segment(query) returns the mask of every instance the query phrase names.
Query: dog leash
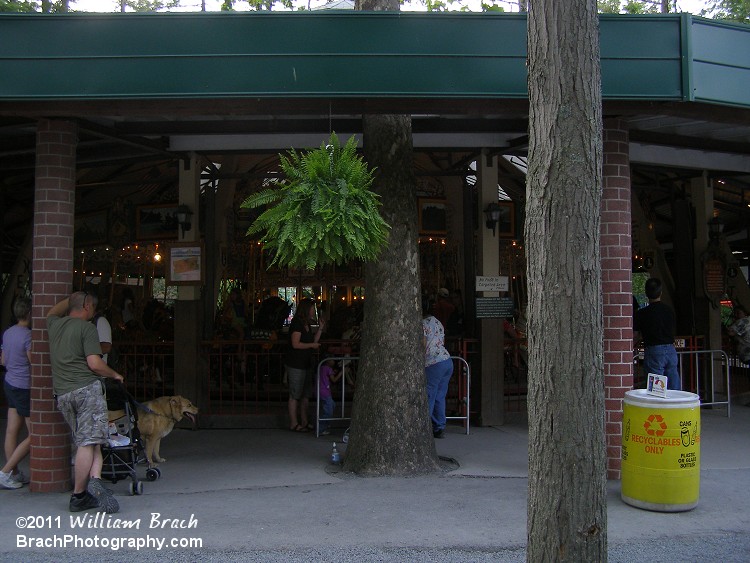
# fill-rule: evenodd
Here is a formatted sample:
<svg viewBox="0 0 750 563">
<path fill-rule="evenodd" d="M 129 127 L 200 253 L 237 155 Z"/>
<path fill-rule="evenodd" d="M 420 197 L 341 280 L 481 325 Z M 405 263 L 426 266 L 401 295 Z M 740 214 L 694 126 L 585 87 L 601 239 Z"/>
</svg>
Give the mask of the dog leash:
<svg viewBox="0 0 750 563">
<path fill-rule="evenodd" d="M 170 416 L 160 413 L 156 412 L 151 409 L 146 405 L 141 403 L 134 398 L 129 392 L 125 386 L 120 382 L 116 382 L 121 386 L 124 393 L 132 402 L 137 408 L 148 414 L 162 417 L 167 418 L 175 423 L 179 422 L 178 420 Z"/>
</svg>

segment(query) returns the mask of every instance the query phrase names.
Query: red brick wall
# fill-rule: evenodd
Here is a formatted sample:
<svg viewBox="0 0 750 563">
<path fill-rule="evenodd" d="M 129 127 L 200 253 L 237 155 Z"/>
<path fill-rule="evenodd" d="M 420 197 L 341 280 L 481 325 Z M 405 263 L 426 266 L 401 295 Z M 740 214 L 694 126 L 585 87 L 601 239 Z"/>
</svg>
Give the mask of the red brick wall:
<svg viewBox="0 0 750 563">
<path fill-rule="evenodd" d="M 601 236 L 602 284 L 603 296 L 605 396 L 608 478 L 619 479 L 621 467 L 621 448 L 622 414 L 624 393 L 632 388 L 633 378 L 632 310 L 631 209 L 630 169 L 628 143 L 628 132 L 625 125 L 619 119 L 605 120 L 604 129 L 604 153 Z"/>
<path fill-rule="evenodd" d="M 31 423 L 31 490 L 37 492 L 59 492 L 71 489 L 70 429 L 56 408 L 52 390 L 52 379 L 45 319 L 48 309 L 72 292 L 75 185 L 77 129 L 74 123 L 63 121 L 41 120 L 37 130 L 33 248 L 32 361 Z"/>
</svg>

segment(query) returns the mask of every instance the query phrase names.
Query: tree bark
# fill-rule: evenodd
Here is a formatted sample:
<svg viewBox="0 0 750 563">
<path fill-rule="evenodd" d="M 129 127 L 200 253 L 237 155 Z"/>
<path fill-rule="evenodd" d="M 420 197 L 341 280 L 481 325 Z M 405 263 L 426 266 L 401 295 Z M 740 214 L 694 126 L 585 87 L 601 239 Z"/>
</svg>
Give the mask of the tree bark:
<svg viewBox="0 0 750 563">
<path fill-rule="evenodd" d="M 366 266 L 367 294 L 360 352 L 361 358 L 353 404 L 350 436 L 344 469 L 366 476 L 426 474 L 440 469 L 427 408 L 422 337 L 416 194 L 413 157 L 411 117 L 407 115 L 364 115 L 363 120 L 364 157 L 370 166 L 377 168 L 372 189 L 382 197 L 381 215 L 391 227 L 388 245 L 377 261 Z M 399 0 L 355 0 L 355 10 L 399 11 Z"/>
<path fill-rule="evenodd" d="M 530 136 L 525 238 L 527 246 L 529 295 L 528 323 L 529 349 L 529 473 L 527 561 L 607 561 L 606 516 L 606 454 L 604 416 L 603 333 L 599 240 L 602 173 L 602 129 L 600 63 L 597 8 L 595 0 L 534 0 L 529 4 L 528 33 Z"/>
<path fill-rule="evenodd" d="M 382 198 L 382 216 L 391 227 L 389 243 L 377 261 L 366 266 L 367 295 L 360 353 L 361 359 L 353 405 L 350 437 L 344 469 L 363 475 L 414 475 L 437 471 L 439 465 L 427 409 L 421 322 L 421 300 L 417 238 L 416 182 L 413 173 L 413 154 L 410 116 L 400 115 L 363 116 L 365 158 L 369 165 L 377 168 L 373 188 Z"/>
</svg>

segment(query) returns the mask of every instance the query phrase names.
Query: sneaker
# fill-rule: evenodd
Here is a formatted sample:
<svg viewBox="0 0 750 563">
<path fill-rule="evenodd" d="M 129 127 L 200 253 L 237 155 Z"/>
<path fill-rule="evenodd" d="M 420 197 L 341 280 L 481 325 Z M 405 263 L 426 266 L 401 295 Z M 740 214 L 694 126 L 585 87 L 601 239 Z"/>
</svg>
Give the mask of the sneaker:
<svg viewBox="0 0 750 563">
<path fill-rule="evenodd" d="M 77 498 L 73 495 L 71 495 L 69 506 L 69 512 L 78 512 L 93 509 L 99 508 L 99 503 L 94 496 L 87 492 L 85 496 L 81 498 Z"/>
<path fill-rule="evenodd" d="M 0 487 L 7 489 L 17 489 L 23 487 L 22 483 L 15 481 L 10 474 L 0 471 Z"/>
<path fill-rule="evenodd" d="M 98 506 L 102 508 L 104 512 L 109 514 L 119 512 L 119 504 L 112 494 L 112 491 L 104 486 L 100 478 L 90 478 L 87 489 L 90 494 L 98 501 Z"/>
<path fill-rule="evenodd" d="M 438 439 L 442 439 L 446 436 L 444 436 L 444 432 L 441 428 L 440 430 L 434 431 L 433 434 L 434 438 Z"/>
<path fill-rule="evenodd" d="M 27 484 L 31 481 L 30 480 L 22 471 L 18 470 L 17 472 L 11 475 L 11 479 L 19 483 L 23 484 Z"/>
<path fill-rule="evenodd" d="M 331 434 L 330 430 L 324 430 L 319 433 L 320 436 L 327 436 Z"/>
</svg>

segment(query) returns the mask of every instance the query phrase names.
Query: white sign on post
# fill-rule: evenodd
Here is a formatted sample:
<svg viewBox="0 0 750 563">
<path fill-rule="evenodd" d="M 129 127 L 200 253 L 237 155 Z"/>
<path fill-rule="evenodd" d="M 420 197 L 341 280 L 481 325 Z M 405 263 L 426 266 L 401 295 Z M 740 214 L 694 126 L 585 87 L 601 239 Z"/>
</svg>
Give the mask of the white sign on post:
<svg viewBox="0 0 750 563">
<path fill-rule="evenodd" d="M 509 291 L 509 280 L 508 276 L 476 276 L 476 291 Z"/>
</svg>

